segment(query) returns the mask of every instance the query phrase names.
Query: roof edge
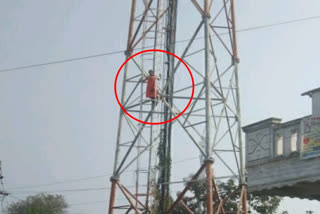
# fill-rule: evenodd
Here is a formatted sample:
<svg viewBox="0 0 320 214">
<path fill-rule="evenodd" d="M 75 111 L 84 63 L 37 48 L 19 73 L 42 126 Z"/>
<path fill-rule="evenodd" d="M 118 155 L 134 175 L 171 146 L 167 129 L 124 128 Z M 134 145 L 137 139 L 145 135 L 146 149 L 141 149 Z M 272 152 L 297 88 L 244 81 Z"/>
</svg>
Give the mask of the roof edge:
<svg viewBox="0 0 320 214">
<path fill-rule="evenodd" d="M 302 96 L 309 95 L 311 97 L 313 93 L 318 92 L 320 92 L 320 87 L 318 88 L 316 88 L 305 92 L 301 94 Z"/>
</svg>

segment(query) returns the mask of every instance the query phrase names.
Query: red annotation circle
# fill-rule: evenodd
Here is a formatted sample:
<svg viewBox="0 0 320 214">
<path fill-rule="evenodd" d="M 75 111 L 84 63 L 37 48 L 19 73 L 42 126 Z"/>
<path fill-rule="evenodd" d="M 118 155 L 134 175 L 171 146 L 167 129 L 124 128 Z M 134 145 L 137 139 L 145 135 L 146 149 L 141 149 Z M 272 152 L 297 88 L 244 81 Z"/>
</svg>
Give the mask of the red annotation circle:
<svg viewBox="0 0 320 214">
<path fill-rule="evenodd" d="M 156 49 L 148 49 L 150 50 L 145 50 L 137 53 L 128 58 L 121 66 L 118 71 L 115 78 L 114 88 L 115 94 L 116 99 L 119 105 L 124 112 L 131 118 L 141 123 L 152 125 L 158 125 L 168 123 L 176 119 L 182 115 L 187 109 L 190 105 L 194 95 L 194 81 L 192 73 L 190 69 L 184 61 L 180 58 L 174 54 L 170 52 L 164 50 Z M 191 77 L 192 83 L 192 93 L 189 101 L 187 105 L 183 110 L 183 111 L 173 118 L 170 119 L 170 120 L 159 122 L 149 122 L 140 120 L 136 118 L 127 112 L 120 102 L 117 93 L 117 82 L 120 72 L 126 63 L 127 63 L 133 58 L 136 56 L 147 52 L 162 52 L 173 56 L 179 60 L 187 69 Z"/>
</svg>

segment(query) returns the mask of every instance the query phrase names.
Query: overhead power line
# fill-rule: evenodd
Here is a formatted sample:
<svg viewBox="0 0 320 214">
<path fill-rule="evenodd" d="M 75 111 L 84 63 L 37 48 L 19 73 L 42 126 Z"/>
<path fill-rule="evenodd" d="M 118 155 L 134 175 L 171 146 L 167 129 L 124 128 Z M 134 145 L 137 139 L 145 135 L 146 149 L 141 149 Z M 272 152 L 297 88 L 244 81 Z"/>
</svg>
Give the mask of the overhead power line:
<svg viewBox="0 0 320 214">
<path fill-rule="evenodd" d="M 100 175 L 88 177 L 79 178 L 75 179 L 70 179 L 54 182 L 45 184 L 37 185 L 20 186 L 16 187 L 8 188 L 8 190 L 21 189 L 35 188 L 51 186 L 61 184 L 77 182 L 89 180 L 93 179 L 102 178 L 109 176 L 111 176 L 111 174 L 103 174 L 105 175 Z"/>
<path fill-rule="evenodd" d="M 29 194 L 48 193 L 55 193 L 74 192 L 81 192 L 96 191 L 109 190 L 112 188 L 108 187 L 98 187 L 94 188 L 83 188 L 67 189 L 53 190 L 35 191 L 17 191 L 9 192 L 9 194 L 15 194 L 13 195 L 22 194 Z M 205 181 L 205 178 L 199 178 L 201 179 L 196 179 L 192 181 L 188 180 L 181 180 L 168 182 L 158 183 L 161 184 L 183 184 L 187 182 L 198 182 Z M 223 176 L 219 176 L 215 177 L 215 179 L 220 180 L 233 178 L 237 177 L 234 175 L 227 175 Z M 130 185 L 132 186 L 126 186 L 126 188 L 133 188 L 137 187 L 134 185 Z M 145 187 L 148 185 L 141 185 L 141 187 Z"/>
<path fill-rule="evenodd" d="M 66 63 L 69 62 L 82 60 L 96 58 L 123 53 L 126 51 L 124 50 L 118 50 L 120 51 L 115 51 L 98 54 L 91 55 L 80 57 L 61 60 L 54 61 L 35 64 L 17 67 L 8 68 L 0 69 L 0 72 L 4 72 L 21 70 L 26 69 L 45 66 L 56 64 Z M 257 30 L 265 28 L 268 28 L 277 26 L 290 24 L 300 22 L 318 19 L 320 19 L 320 16 L 311 16 L 313 17 L 308 17 L 299 19 L 289 20 L 290 21 L 279 22 L 271 24 L 256 26 L 237 30 L 238 33 L 243 32 Z M 184 39 L 186 40 L 181 40 L 174 42 L 177 43 L 183 43 L 189 41 L 189 39 Z M 205 38 L 203 37 L 197 37 L 196 40 Z M 137 48 L 134 50 L 138 50 L 142 48 Z M 152 48 L 151 45 L 150 47 L 146 47 L 148 48 Z"/>
<path fill-rule="evenodd" d="M 22 186 L 7 188 L 9 190 L 23 189 L 36 188 L 51 186 L 68 183 L 71 183 L 85 181 L 99 178 L 103 178 L 113 175 L 111 174 L 102 174 L 104 175 L 100 175 L 87 177 L 72 179 L 68 179 L 60 181 L 45 184 L 35 185 Z M 172 162 L 173 164 L 182 163 L 186 161 L 192 160 L 199 159 L 199 157 L 190 157 L 192 158 L 187 158 L 179 160 Z M 129 170 L 125 172 L 133 172 L 137 170 L 135 170 Z"/>
<path fill-rule="evenodd" d="M 92 55 L 82 57 L 74 58 L 67 59 L 54 61 L 42 63 L 30 65 L 18 67 L 9 68 L 5 69 L 1 69 L 0 72 L 4 72 L 11 71 L 19 70 L 31 68 L 45 66 L 49 65 L 58 64 L 75 61 L 100 57 L 117 54 L 122 53 L 125 51 L 123 50 L 119 51 L 116 51 L 104 53 Z"/>
<path fill-rule="evenodd" d="M 108 202 L 108 200 L 103 200 L 99 201 L 95 201 L 85 202 L 75 203 L 69 204 L 70 207 L 73 206 L 89 205 L 94 204 L 98 204 L 103 203 L 104 204 Z"/>
<path fill-rule="evenodd" d="M 12 194 L 16 195 L 19 194 L 30 194 L 47 193 L 56 193 L 73 192 L 81 192 L 86 191 L 84 192 L 93 191 L 98 191 L 111 189 L 108 187 L 99 187 L 97 188 L 84 188 L 66 189 L 54 190 L 36 191 L 14 191 L 9 193 L 9 195 Z"/>
</svg>

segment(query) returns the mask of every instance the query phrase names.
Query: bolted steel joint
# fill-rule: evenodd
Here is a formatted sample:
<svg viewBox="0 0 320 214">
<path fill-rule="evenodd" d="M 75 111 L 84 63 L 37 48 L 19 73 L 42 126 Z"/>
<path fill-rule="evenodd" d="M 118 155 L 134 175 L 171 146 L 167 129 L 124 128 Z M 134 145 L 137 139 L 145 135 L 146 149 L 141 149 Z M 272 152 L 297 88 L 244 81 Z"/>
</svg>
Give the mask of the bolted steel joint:
<svg viewBox="0 0 320 214">
<path fill-rule="evenodd" d="M 116 176 L 112 176 L 110 177 L 110 181 L 113 182 L 119 181 L 119 177 L 117 174 Z"/>
<path fill-rule="evenodd" d="M 133 51 L 134 50 L 130 49 L 125 51 L 124 50 L 124 55 L 127 57 L 131 56 Z"/>
<path fill-rule="evenodd" d="M 232 61 L 233 66 L 235 64 L 239 64 L 240 63 L 240 59 L 238 57 L 234 57 L 233 56 Z"/>
<path fill-rule="evenodd" d="M 203 13 L 202 18 L 203 16 L 203 19 L 207 18 L 208 19 L 212 18 L 211 17 L 210 13 Z"/>
<path fill-rule="evenodd" d="M 205 159 L 204 162 L 204 163 L 208 163 L 213 164 L 215 160 L 214 159 L 213 157 L 209 157 Z"/>
</svg>

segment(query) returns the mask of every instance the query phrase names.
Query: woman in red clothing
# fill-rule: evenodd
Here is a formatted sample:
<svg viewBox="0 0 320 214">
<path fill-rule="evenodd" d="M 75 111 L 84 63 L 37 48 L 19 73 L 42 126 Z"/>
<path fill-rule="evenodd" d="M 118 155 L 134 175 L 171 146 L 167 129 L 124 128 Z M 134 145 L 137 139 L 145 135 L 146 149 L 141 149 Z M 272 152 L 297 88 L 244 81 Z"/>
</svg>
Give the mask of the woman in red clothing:
<svg viewBox="0 0 320 214">
<path fill-rule="evenodd" d="M 160 80 L 160 78 L 155 75 L 153 70 L 149 70 L 149 76 L 144 80 L 147 82 L 146 95 L 147 98 L 154 99 L 158 98 L 159 94 L 157 88 L 156 80 Z"/>
<path fill-rule="evenodd" d="M 149 76 L 143 81 L 146 82 L 147 82 L 146 95 L 146 97 L 151 99 L 152 101 L 152 107 L 153 109 L 156 104 L 156 99 L 158 99 L 160 94 L 157 88 L 157 85 L 156 80 L 160 80 L 160 77 L 158 77 L 155 75 L 153 70 L 149 70 Z"/>
</svg>

